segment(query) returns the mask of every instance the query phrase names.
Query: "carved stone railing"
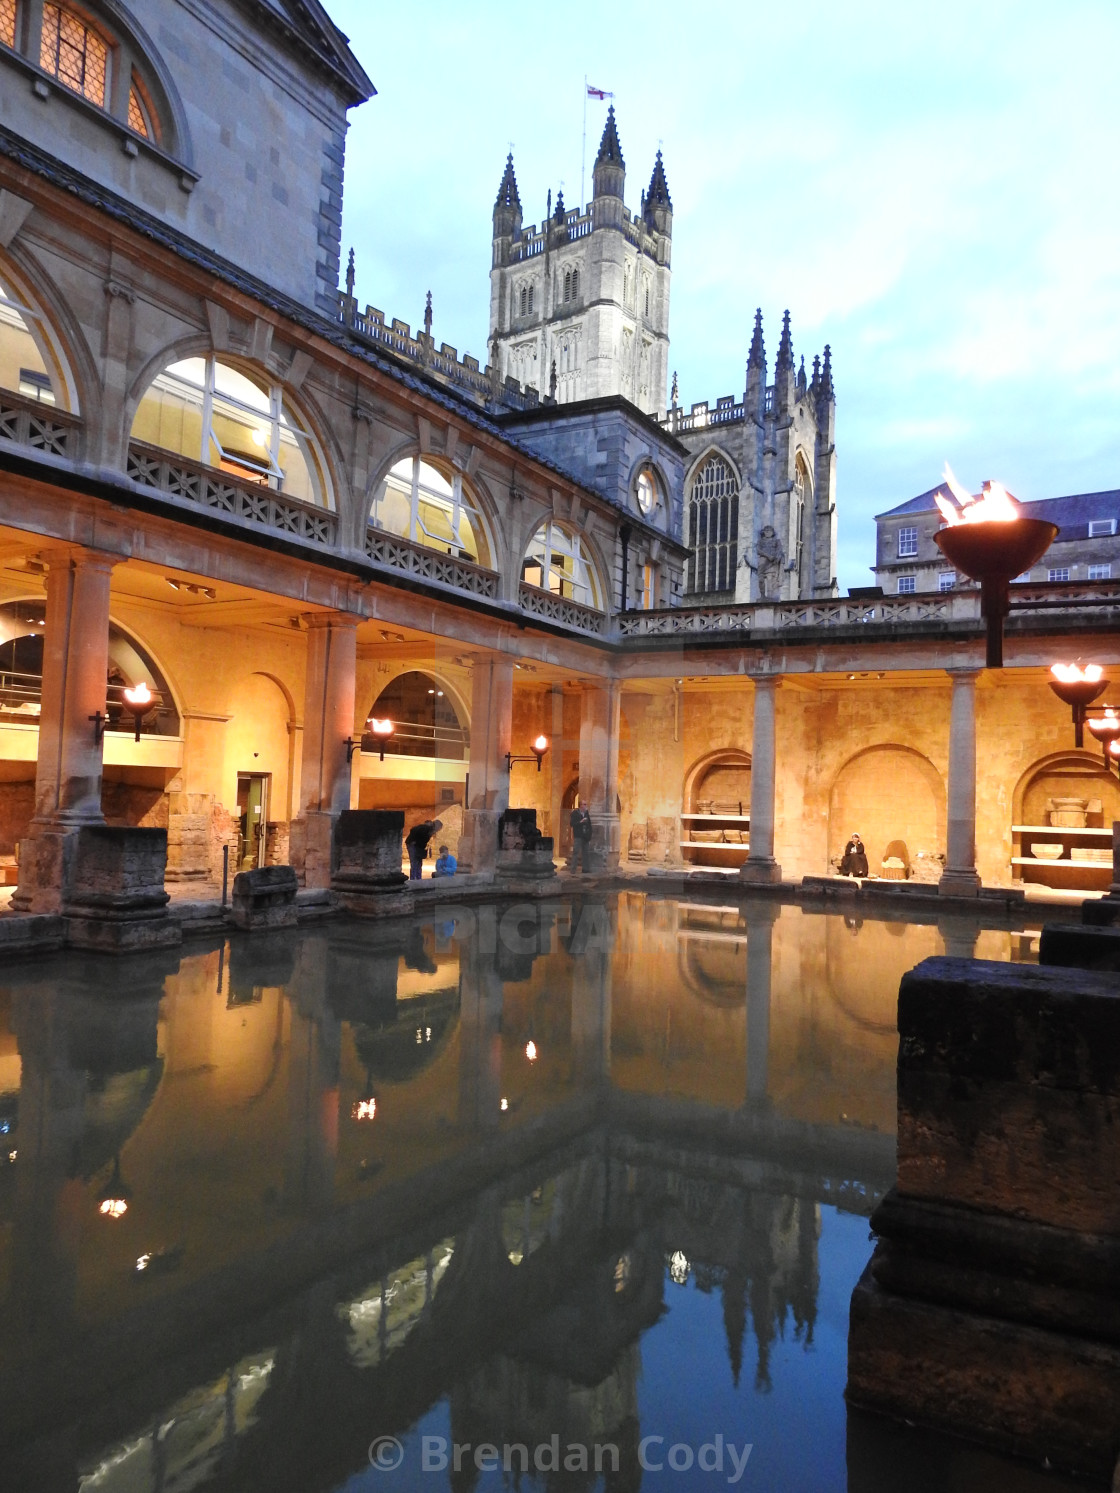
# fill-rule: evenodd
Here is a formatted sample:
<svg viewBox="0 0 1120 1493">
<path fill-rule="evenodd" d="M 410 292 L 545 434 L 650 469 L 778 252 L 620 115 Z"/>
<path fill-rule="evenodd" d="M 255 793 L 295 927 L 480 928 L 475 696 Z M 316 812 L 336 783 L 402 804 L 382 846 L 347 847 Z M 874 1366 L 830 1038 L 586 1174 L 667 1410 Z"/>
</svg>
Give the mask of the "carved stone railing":
<svg viewBox="0 0 1120 1493">
<path fill-rule="evenodd" d="M 225 473 L 135 441 L 128 449 L 127 475 L 132 482 L 171 498 L 234 520 L 249 527 L 296 539 L 323 548 L 335 547 L 338 521 L 334 513 L 285 497 L 280 492 L 246 482 L 239 482 Z"/>
<path fill-rule="evenodd" d="M 0 441 L 8 442 L 33 451 L 73 460 L 76 455 L 76 435 L 81 423 L 78 418 L 51 405 L 24 399 L 5 390 L 0 395 Z"/>
<path fill-rule="evenodd" d="M 366 531 L 365 552 L 374 563 L 460 592 L 490 600 L 497 599 L 499 592 L 499 577 L 497 572 L 372 527 Z"/>
<path fill-rule="evenodd" d="M 538 587 L 522 582 L 519 588 L 519 600 L 522 609 L 535 616 L 584 633 L 602 635 L 607 630 L 607 616 L 601 612 Z"/>
<path fill-rule="evenodd" d="M 719 399 L 715 407 L 709 406 L 706 402 L 694 404 L 688 413 L 672 407 L 659 422 L 673 434 L 691 432 L 718 426 L 741 422 L 745 419 L 745 408 L 743 403 L 736 403 L 733 396 Z"/>
<path fill-rule="evenodd" d="M 689 606 L 657 611 L 634 611 L 618 615 L 619 635 L 633 638 L 731 632 L 770 632 L 810 628 L 865 626 L 895 627 L 905 623 L 915 624 L 979 619 L 979 594 L 975 592 L 929 593 L 864 601 L 848 599 L 829 599 L 814 601 L 772 602 L 719 606 Z"/>
<path fill-rule="evenodd" d="M 1113 580 L 1081 582 L 1018 583 L 1010 586 L 1011 611 L 1046 610 L 1075 610 L 1085 606 L 1096 608 L 1112 605 L 1120 607 L 1120 578 Z"/>
</svg>

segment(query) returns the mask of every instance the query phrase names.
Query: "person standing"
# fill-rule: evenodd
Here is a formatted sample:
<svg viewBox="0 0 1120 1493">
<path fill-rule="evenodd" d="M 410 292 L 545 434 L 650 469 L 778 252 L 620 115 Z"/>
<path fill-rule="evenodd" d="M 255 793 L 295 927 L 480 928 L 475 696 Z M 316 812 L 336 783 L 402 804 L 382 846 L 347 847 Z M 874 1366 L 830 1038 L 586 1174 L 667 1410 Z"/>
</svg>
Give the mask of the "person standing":
<svg viewBox="0 0 1120 1493">
<path fill-rule="evenodd" d="M 422 880 L 423 862 L 429 849 L 431 839 L 442 827 L 442 821 L 435 820 L 421 822 L 413 827 L 406 836 L 405 843 L 409 858 L 410 869 L 409 880 Z"/>
<path fill-rule="evenodd" d="M 572 811 L 570 822 L 573 833 L 573 858 L 577 867 L 583 872 L 591 872 L 591 849 L 593 834 L 593 826 L 589 811 L 583 804 Z"/>
</svg>

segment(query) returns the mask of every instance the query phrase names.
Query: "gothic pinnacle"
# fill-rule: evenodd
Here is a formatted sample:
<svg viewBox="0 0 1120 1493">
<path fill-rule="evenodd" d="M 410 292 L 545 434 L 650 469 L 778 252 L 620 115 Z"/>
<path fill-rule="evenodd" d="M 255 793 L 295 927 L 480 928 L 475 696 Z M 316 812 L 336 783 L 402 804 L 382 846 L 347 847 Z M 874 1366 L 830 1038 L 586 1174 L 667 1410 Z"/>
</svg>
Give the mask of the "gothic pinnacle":
<svg viewBox="0 0 1120 1493">
<path fill-rule="evenodd" d="M 616 125 L 613 103 L 608 109 L 607 118 L 595 165 L 610 162 L 624 168 L 624 163 Z"/>
<path fill-rule="evenodd" d="M 658 149 L 648 190 L 645 196 L 646 202 L 661 205 L 668 206 L 671 210 L 672 204 L 663 165 L 662 152 Z"/>
<path fill-rule="evenodd" d="M 793 353 L 790 329 L 790 316 L 787 308 L 783 315 L 783 326 L 776 364 L 776 371 L 792 371 L 793 365 Z"/>
<path fill-rule="evenodd" d="M 757 308 L 755 318 L 754 329 L 748 357 L 748 368 L 765 369 L 765 354 L 762 329 L 762 316 L 761 309 Z"/>
<path fill-rule="evenodd" d="M 355 250 L 351 247 L 349 251 L 348 262 L 346 274 L 346 294 L 348 298 L 353 298 L 354 293 L 356 273 L 355 268 Z"/>
<path fill-rule="evenodd" d="M 509 152 L 495 204 L 496 207 L 509 206 L 520 208 L 521 206 L 515 175 L 512 152 Z"/>
<path fill-rule="evenodd" d="M 823 364 L 821 378 L 821 393 L 825 398 L 834 398 L 834 390 L 831 365 L 831 352 L 830 345 L 826 344 L 824 350 Z"/>
</svg>

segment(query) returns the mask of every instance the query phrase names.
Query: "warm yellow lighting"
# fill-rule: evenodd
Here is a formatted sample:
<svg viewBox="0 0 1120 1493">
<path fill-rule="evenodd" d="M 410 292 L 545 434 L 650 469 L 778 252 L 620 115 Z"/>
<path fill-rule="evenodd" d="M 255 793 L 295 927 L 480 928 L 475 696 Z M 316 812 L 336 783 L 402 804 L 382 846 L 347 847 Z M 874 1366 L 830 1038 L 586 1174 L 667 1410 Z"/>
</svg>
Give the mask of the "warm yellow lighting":
<svg viewBox="0 0 1120 1493">
<path fill-rule="evenodd" d="M 128 1210 L 128 1201 L 123 1198 L 109 1198 L 102 1201 L 99 1207 L 99 1213 L 103 1216 L 117 1219 L 124 1216 Z"/>
<path fill-rule="evenodd" d="M 532 748 L 534 752 L 541 754 L 545 753 L 548 749 L 548 740 L 542 733 L 534 742 Z"/>
<path fill-rule="evenodd" d="M 376 1098 L 371 1098 L 355 1102 L 352 1107 L 351 1118 L 356 1121 L 371 1121 L 376 1118 L 377 1110 L 377 1103 Z"/>
<path fill-rule="evenodd" d="M 393 722 L 389 719 L 379 719 L 371 717 L 368 723 L 374 736 L 386 739 L 393 734 L 394 728 Z"/>
<path fill-rule="evenodd" d="M 981 496 L 973 496 L 959 483 L 946 461 L 943 477 L 956 501 L 956 505 L 940 494 L 936 494 L 936 503 L 947 525 L 951 527 L 966 523 L 1012 522 L 1021 516 L 1019 505 L 1000 483 L 993 481 L 984 482 Z"/>
<path fill-rule="evenodd" d="M 527 1060 L 531 1063 L 536 1061 L 538 1056 L 538 1050 L 534 1041 L 530 1039 L 527 1043 L 525 1049 L 525 1053 Z"/>
<path fill-rule="evenodd" d="M 145 709 L 151 705 L 154 697 L 150 688 L 146 682 L 141 682 L 133 687 L 123 689 L 123 698 L 132 710 Z"/>
<path fill-rule="evenodd" d="M 1103 676 L 1103 667 L 1093 664 L 1082 666 L 1075 664 L 1057 663 L 1051 666 L 1051 673 L 1060 682 L 1064 684 L 1090 683 L 1095 684 L 1100 682 Z"/>
<path fill-rule="evenodd" d="M 261 449 L 266 449 L 269 439 L 268 433 L 259 429 L 254 429 L 251 433 L 251 438 L 254 445 Z"/>
<path fill-rule="evenodd" d="M 509 1099 L 504 1097 L 500 1101 L 500 1108 L 502 1112 L 507 1112 L 509 1108 Z"/>
</svg>

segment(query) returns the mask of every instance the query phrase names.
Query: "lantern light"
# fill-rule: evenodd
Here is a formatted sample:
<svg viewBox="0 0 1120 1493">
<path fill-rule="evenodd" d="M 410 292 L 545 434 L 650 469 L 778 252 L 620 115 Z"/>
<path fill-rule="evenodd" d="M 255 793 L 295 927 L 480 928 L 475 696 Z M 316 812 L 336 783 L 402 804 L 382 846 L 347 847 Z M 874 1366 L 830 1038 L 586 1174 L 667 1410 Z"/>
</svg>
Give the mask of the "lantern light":
<svg viewBox="0 0 1120 1493">
<path fill-rule="evenodd" d="M 142 721 L 152 708 L 155 698 L 148 684 L 142 681 L 132 687 L 123 689 L 122 694 L 124 702 L 133 715 L 135 723 L 135 741 L 140 742 Z"/>
</svg>

